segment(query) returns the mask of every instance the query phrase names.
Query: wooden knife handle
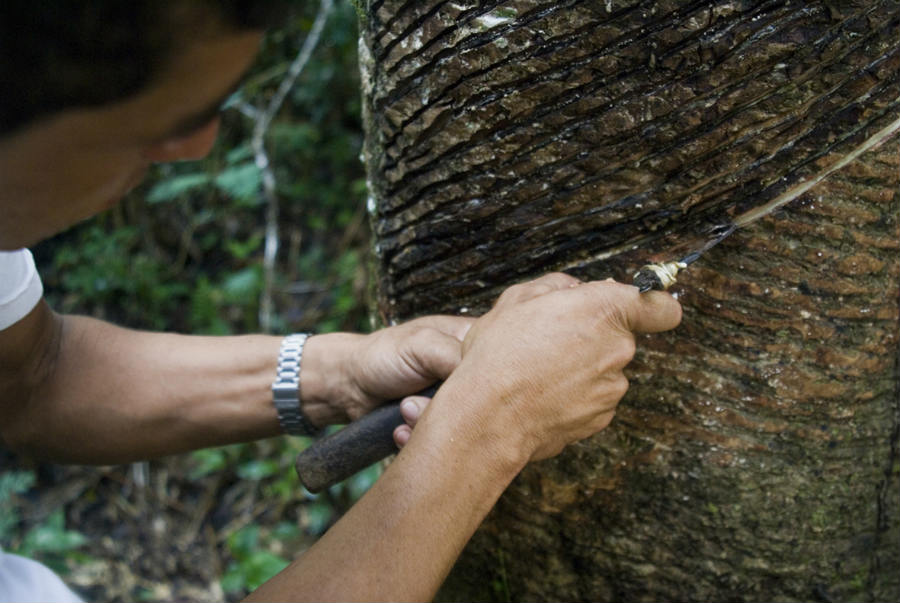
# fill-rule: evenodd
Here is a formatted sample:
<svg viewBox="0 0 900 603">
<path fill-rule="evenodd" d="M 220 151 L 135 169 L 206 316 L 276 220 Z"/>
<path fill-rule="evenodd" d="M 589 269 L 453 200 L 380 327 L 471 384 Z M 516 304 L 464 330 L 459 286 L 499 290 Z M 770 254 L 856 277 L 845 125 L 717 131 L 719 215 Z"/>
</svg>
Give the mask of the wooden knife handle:
<svg viewBox="0 0 900 603">
<path fill-rule="evenodd" d="M 330 435 L 315 442 L 297 456 L 295 466 L 300 480 L 309 491 L 315 493 L 346 479 L 361 470 L 399 451 L 393 440 L 393 432 L 396 427 L 404 423 L 399 407 L 400 400 L 393 400 Z M 417 394 L 432 397 L 438 386 L 433 386 Z"/>
</svg>

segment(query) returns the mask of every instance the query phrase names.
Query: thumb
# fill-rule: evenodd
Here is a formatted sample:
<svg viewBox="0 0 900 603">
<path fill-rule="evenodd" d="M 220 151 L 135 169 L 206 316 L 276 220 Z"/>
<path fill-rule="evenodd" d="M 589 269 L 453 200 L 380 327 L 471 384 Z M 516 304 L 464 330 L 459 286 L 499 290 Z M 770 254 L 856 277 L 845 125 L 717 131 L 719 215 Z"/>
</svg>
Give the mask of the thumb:
<svg viewBox="0 0 900 603">
<path fill-rule="evenodd" d="M 581 291 L 591 291 L 615 309 L 609 316 L 622 329 L 638 333 L 653 333 L 673 329 L 680 323 L 682 315 L 681 305 L 668 293 L 657 291 L 642 293 L 635 287 L 611 281 L 594 281 Z"/>
<path fill-rule="evenodd" d="M 679 302 L 669 294 L 661 291 L 651 291 L 644 293 L 636 293 L 636 299 L 627 306 L 626 316 L 629 330 L 638 333 L 653 333 L 673 329 L 680 324 L 682 316 L 682 308 Z M 637 288 L 629 286 L 632 291 L 637 292 Z"/>
</svg>

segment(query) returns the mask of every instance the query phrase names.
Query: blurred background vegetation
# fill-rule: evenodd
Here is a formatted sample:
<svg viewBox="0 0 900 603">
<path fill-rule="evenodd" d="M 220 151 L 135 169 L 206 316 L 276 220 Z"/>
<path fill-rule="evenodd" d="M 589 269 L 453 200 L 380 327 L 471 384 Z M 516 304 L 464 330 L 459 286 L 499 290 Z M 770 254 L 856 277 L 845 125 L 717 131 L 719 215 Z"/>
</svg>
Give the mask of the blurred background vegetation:
<svg viewBox="0 0 900 603">
<path fill-rule="evenodd" d="M 36 463 L 0 449 L 0 546 L 37 559 L 54 568 L 88 600 L 237 600 L 284 566 L 307 547 L 377 478 L 377 469 L 368 470 L 316 497 L 301 487 L 292 466 L 295 454 L 309 443 L 305 439 L 284 437 L 126 466 L 108 467 L 69 467 Z M 34 248 L 49 302 L 57 311 L 90 315 L 133 328 L 219 335 L 260 332 L 260 301 L 266 297 L 264 258 L 267 210 L 261 174 L 251 142 L 255 121 L 250 114 L 270 101 L 312 29 L 320 5 L 306 2 L 303 12 L 268 34 L 254 69 L 222 115 L 222 130 L 213 152 L 205 160 L 154 166 L 145 182 L 116 207 Z M 368 261 L 369 239 L 361 149 L 360 103 L 357 63 L 357 13 L 346 0 L 333 5 L 312 56 L 266 131 L 265 148 L 277 184 L 279 252 L 275 258 L 270 331 L 277 333 L 301 331 L 370 330 Z"/>
</svg>

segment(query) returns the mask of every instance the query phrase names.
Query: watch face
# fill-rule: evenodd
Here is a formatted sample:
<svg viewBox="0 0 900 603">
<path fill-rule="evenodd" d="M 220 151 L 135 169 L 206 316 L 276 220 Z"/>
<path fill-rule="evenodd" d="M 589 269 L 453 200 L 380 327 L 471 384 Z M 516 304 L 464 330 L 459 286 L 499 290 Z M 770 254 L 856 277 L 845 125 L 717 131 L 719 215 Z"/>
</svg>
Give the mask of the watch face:
<svg viewBox="0 0 900 603">
<path fill-rule="evenodd" d="M 298 387 L 296 381 L 292 382 L 283 383 L 275 383 L 272 387 L 273 394 L 276 401 L 288 401 L 296 403 L 297 401 Z"/>
</svg>

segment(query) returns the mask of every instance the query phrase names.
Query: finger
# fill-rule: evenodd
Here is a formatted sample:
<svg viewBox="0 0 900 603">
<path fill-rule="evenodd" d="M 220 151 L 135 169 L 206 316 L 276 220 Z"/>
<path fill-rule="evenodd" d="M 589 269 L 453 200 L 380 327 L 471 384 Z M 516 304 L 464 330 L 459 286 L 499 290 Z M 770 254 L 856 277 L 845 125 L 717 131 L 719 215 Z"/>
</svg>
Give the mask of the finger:
<svg viewBox="0 0 900 603">
<path fill-rule="evenodd" d="M 412 325 L 427 327 L 440 331 L 455 338 L 460 341 L 464 340 L 466 335 L 471 327 L 475 323 L 475 318 L 458 316 L 444 315 L 431 315 L 412 320 L 407 324 Z"/>
<path fill-rule="evenodd" d="M 621 322 L 621 327 L 630 331 L 640 333 L 651 333 L 669 330 L 678 326 L 682 317 L 682 309 L 680 304 L 668 293 L 657 291 L 639 293 L 635 287 L 613 282 L 605 281 L 600 283 L 591 283 L 593 288 L 603 288 L 603 295 L 616 306 L 619 311 L 615 314 Z"/>
<path fill-rule="evenodd" d="M 582 281 L 568 274 L 560 272 L 554 272 L 543 275 L 537 279 L 524 284 L 537 287 L 545 287 L 551 290 L 563 289 L 575 285 L 580 284 Z"/>
<path fill-rule="evenodd" d="M 508 288 L 503 292 L 498 300 L 498 305 L 502 303 L 519 303 L 557 290 L 569 288 L 581 284 L 580 280 L 567 274 L 559 272 L 553 272 L 528 282 L 517 284 Z"/>
<path fill-rule="evenodd" d="M 419 418 L 424 411 L 431 399 L 425 396 L 410 396 L 403 399 L 400 405 L 400 412 L 402 417 L 410 427 L 414 427 Z"/>
<path fill-rule="evenodd" d="M 393 438 L 394 442 L 398 448 L 403 448 L 410 438 L 412 434 L 412 429 L 407 425 L 399 425 L 393 432 Z"/>
<path fill-rule="evenodd" d="M 422 328 L 406 340 L 406 348 L 403 356 L 410 367 L 419 374 L 434 379 L 446 379 L 458 365 L 461 359 L 461 341 L 454 336 L 432 328 Z"/>
</svg>

